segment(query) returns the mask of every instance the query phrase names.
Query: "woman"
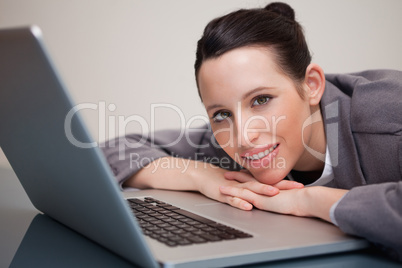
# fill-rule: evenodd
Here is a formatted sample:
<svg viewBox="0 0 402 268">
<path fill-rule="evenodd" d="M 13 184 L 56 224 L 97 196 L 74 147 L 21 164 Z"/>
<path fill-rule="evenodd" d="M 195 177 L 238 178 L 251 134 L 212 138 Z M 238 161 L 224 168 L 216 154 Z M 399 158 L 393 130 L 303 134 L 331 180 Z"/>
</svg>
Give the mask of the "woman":
<svg viewBox="0 0 402 268">
<path fill-rule="evenodd" d="M 344 232 L 363 237 L 385 249 L 396 257 L 402 259 L 402 234 L 398 231 L 402 225 L 402 116 L 402 72 L 381 70 L 343 75 L 325 75 L 320 66 L 311 62 L 311 58 L 301 27 L 294 19 L 294 12 L 287 4 L 273 3 L 262 9 L 240 10 L 214 20 L 207 25 L 197 48 L 195 71 L 199 94 L 210 119 L 210 125 L 200 130 L 183 133 L 179 131 L 166 131 L 157 133 L 140 146 L 129 146 L 144 141 L 142 136 L 131 135 L 106 145 L 105 154 L 122 187 L 151 188 L 198 191 L 209 197 L 245 210 L 258 209 L 299 216 L 318 217 L 339 226 Z"/>
</svg>

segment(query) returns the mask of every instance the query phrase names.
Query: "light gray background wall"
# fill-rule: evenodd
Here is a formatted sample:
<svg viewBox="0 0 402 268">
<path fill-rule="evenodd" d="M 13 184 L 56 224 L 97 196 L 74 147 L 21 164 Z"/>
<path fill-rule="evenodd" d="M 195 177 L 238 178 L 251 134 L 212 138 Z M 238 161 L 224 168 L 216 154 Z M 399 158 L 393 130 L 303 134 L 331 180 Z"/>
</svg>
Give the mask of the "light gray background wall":
<svg viewBox="0 0 402 268">
<path fill-rule="evenodd" d="M 105 107 L 106 129 L 99 122 L 99 110 L 84 110 L 83 115 L 95 140 L 103 140 L 119 134 L 118 116 L 127 120 L 132 115 L 137 115 L 144 119 L 148 126 L 151 122 L 151 104 L 163 103 L 170 104 L 175 108 L 161 108 L 155 109 L 154 125 L 156 129 L 178 127 L 181 123 L 194 125 L 201 124 L 202 120 L 188 121 L 199 115 L 206 116 L 197 94 L 193 73 L 194 54 L 196 45 L 206 23 L 215 17 L 240 8 L 263 7 L 270 1 L 244 0 L 205 0 L 199 1 L 177 0 L 74 0 L 67 1 L 41 0 L 0 0 L 0 28 L 36 24 L 42 29 L 45 43 L 61 76 L 76 103 L 94 103 Z M 313 61 L 321 65 L 326 72 L 351 72 L 365 69 L 380 68 L 390 68 L 402 70 L 402 35 L 400 29 L 402 22 L 402 1 L 398 0 L 302 0 L 287 1 L 295 10 L 298 21 L 304 26 L 309 45 L 313 55 Z M 142 132 L 139 122 L 132 121 L 124 129 L 128 132 Z M 0 149 L 0 165 L 8 167 L 8 163 Z M 114 105 L 115 110 L 109 111 L 109 105 Z M 184 116 L 185 120 L 180 119 L 180 115 Z"/>
</svg>

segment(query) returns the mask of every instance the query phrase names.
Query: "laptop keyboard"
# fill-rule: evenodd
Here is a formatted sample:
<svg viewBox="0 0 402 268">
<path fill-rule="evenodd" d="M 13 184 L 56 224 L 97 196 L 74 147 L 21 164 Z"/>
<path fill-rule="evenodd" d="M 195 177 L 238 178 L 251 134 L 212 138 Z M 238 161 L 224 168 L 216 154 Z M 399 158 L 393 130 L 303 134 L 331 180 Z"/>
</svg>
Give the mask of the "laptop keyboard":
<svg viewBox="0 0 402 268">
<path fill-rule="evenodd" d="M 171 247 L 205 243 L 227 240 L 246 238 L 253 236 L 244 232 L 216 222 L 166 203 L 150 197 L 145 197 L 144 199 L 134 198 L 127 199 L 128 202 L 144 234 L 165 244 Z"/>
</svg>

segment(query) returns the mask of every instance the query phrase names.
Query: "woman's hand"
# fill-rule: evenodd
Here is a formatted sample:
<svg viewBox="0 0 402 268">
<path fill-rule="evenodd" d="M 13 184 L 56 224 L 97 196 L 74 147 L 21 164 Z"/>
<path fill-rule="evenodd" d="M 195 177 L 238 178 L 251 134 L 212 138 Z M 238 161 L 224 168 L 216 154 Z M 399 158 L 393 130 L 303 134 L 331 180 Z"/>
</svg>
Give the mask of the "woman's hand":
<svg viewBox="0 0 402 268">
<path fill-rule="evenodd" d="M 290 214 L 298 216 L 310 216 L 303 212 L 300 208 L 301 191 L 303 189 L 297 189 L 283 190 L 277 195 L 273 196 L 261 195 L 249 190 L 249 189 L 230 186 L 221 186 L 219 191 L 223 194 L 234 198 L 238 198 L 243 200 L 251 204 L 256 208 L 263 210 L 284 214 Z"/>
<path fill-rule="evenodd" d="M 280 190 L 272 186 L 260 183 L 254 179 L 249 178 L 250 175 L 243 172 L 229 172 L 226 170 L 216 167 L 212 167 L 201 169 L 203 170 L 198 169 L 194 177 L 197 182 L 197 190 L 201 193 L 208 197 L 221 202 L 226 203 L 234 207 L 244 210 L 250 210 L 254 207 L 251 203 L 238 197 L 222 194 L 220 191 L 220 186 L 231 187 L 239 189 L 246 189 L 260 195 L 271 196 L 276 196 Z M 229 176 L 240 177 L 243 179 L 227 179 L 226 176 L 228 173 Z"/>
<path fill-rule="evenodd" d="M 305 187 L 301 183 L 289 181 L 282 181 L 273 186 L 264 184 L 258 181 L 247 171 L 243 170 L 238 172 L 234 171 L 231 172 L 215 167 L 216 176 L 212 176 L 205 174 L 198 187 L 200 192 L 205 195 L 221 202 L 227 203 L 232 206 L 244 210 L 250 210 L 253 208 L 253 204 L 249 201 L 239 196 L 228 195 L 221 192 L 219 187 L 230 187 L 244 191 L 248 191 L 256 195 L 272 197 L 278 194 L 280 190 L 297 188 L 298 189 Z M 207 169 L 203 171 L 209 173 L 212 171 Z"/>
<path fill-rule="evenodd" d="M 273 197 L 279 194 L 280 190 L 303 189 L 304 185 L 298 182 L 286 180 L 282 180 L 274 185 L 268 185 L 258 182 L 246 169 L 239 172 L 225 172 L 224 176 L 228 181 L 237 182 L 239 183 L 230 185 L 226 183 L 221 184 L 219 188 L 221 194 L 226 195 L 226 200 L 230 201 L 235 204 L 231 204 L 231 205 L 238 208 L 246 210 L 250 210 L 254 207 L 265 210 L 274 211 L 263 205 L 266 204 L 265 197 Z M 282 212 L 276 211 L 275 212 L 290 214 L 285 212 L 290 208 L 281 208 Z M 275 200 L 283 198 L 284 196 L 275 199 Z"/>
<path fill-rule="evenodd" d="M 330 188 L 319 186 L 296 189 L 281 190 L 280 193 L 274 196 L 270 196 L 262 195 L 248 189 L 230 186 L 220 186 L 220 192 L 225 195 L 243 200 L 251 204 L 259 209 L 284 214 L 289 214 L 299 216 L 318 217 L 327 221 L 331 222 L 330 215 L 330 209 L 343 195 L 347 193 L 347 190 Z"/>
</svg>

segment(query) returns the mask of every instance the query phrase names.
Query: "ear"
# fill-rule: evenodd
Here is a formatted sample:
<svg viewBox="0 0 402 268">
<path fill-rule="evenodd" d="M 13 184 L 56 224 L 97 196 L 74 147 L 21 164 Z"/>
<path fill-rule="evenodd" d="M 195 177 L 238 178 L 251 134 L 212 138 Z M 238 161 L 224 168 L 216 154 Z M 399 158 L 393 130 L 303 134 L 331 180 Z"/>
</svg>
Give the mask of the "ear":
<svg viewBox="0 0 402 268">
<path fill-rule="evenodd" d="M 306 97 L 308 97 L 310 104 L 310 106 L 313 106 L 318 105 L 321 99 L 325 89 L 325 77 L 323 69 L 318 65 L 313 63 L 312 63 L 306 68 L 305 84 L 307 92 Z"/>
</svg>

